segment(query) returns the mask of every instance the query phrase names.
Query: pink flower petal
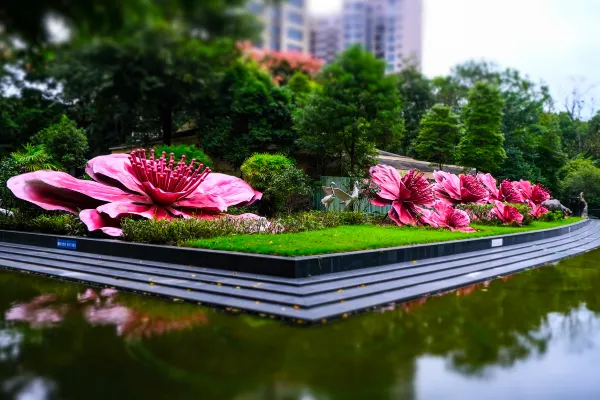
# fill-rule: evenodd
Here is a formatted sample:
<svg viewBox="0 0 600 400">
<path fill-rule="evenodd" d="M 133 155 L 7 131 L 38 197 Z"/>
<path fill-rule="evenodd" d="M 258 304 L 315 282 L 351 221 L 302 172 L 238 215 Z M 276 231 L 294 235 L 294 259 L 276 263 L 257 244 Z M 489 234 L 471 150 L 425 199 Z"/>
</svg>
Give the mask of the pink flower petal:
<svg viewBox="0 0 600 400">
<path fill-rule="evenodd" d="M 248 183 L 241 179 L 233 176 L 217 173 L 210 173 L 200 185 L 198 190 L 192 195 L 178 204 L 187 207 L 198 207 L 193 203 L 198 202 L 206 201 L 204 195 L 212 195 L 220 197 L 224 202 L 226 207 L 233 206 L 244 206 L 252 204 L 253 202 L 262 198 L 262 193 L 254 190 Z M 220 211 L 226 211 L 221 208 Z"/>
<path fill-rule="evenodd" d="M 145 193 L 141 186 L 141 182 L 136 177 L 130 163 L 128 154 L 115 154 L 96 157 L 89 161 L 86 167 L 86 171 L 89 176 L 96 181 L 111 186 L 125 188 L 130 191 L 144 195 Z"/>
<path fill-rule="evenodd" d="M 122 230 L 120 226 L 119 220 L 111 218 L 106 214 L 101 214 L 95 209 L 88 209 L 80 212 L 79 217 L 82 222 L 86 225 L 89 231 L 101 230 L 101 231 L 110 236 L 122 236 Z"/>
<path fill-rule="evenodd" d="M 157 205 L 149 205 L 118 202 L 110 203 L 97 207 L 96 210 L 100 213 L 106 214 L 111 218 L 119 220 L 126 216 L 137 215 L 149 219 L 159 220 L 166 219 L 172 219 L 165 208 Z"/>
<path fill-rule="evenodd" d="M 499 193 L 498 192 L 497 183 L 496 179 L 490 174 L 488 173 L 486 174 L 478 174 L 477 177 L 478 179 L 484 186 L 488 191 L 491 200 L 498 200 Z"/>
<path fill-rule="evenodd" d="M 46 171 L 37 171 L 15 176 L 8 180 L 7 185 L 16 197 L 33 203 L 47 210 L 62 210 L 76 213 L 79 208 L 93 208 L 105 201 L 116 201 L 145 202 L 147 197 L 129 194 L 118 188 L 104 185 L 96 182 L 77 179 L 64 172 Z"/>
<path fill-rule="evenodd" d="M 390 166 L 382 165 L 377 165 L 370 168 L 370 174 L 374 183 L 381 189 L 376 195 L 381 199 L 392 201 L 396 200 L 399 195 L 399 188 L 402 184 L 402 178 L 396 169 Z"/>
<path fill-rule="evenodd" d="M 173 208 L 185 208 L 203 210 L 210 212 L 222 212 L 226 211 L 228 206 L 225 200 L 221 197 L 215 194 L 208 194 L 197 191 L 183 200 L 173 203 Z"/>
</svg>

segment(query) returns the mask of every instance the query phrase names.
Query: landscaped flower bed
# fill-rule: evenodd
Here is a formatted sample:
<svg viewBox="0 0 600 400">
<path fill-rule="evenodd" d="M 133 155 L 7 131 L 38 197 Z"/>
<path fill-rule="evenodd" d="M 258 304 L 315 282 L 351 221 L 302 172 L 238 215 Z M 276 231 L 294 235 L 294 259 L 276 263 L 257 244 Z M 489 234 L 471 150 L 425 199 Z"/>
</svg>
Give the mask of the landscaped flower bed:
<svg viewBox="0 0 600 400">
<path fill-rule="evenodd" d="M 0 229 L 15 230 L 78 236 L 97 231 L 133 242 L 192 246 L 278 254 L 312 254 L 386 247 L 503 234 L 559 226 L 574 220 L 563 220 L 562 214 L 550 213 L 543 205 L 551 196 L 542 186 L 525 181 L 514 182 L 504 181 L 498 186 L 490 174 L 456 175 L 440 171 L 434 173 L 435 183 L 428 182 L 420 171 L 412 170 L 402 176 L 392 167 L 381 165 L 371 167 L 368 185 L 376 189 L 364 194 L 374 206 L 392 206 L 387 215 L 370 215 L 359 212 L 305 212 L 268 219 L 254 214 L 231 215 L 226 213 L 229 207 L 250 205 L 263 196 L 240 178 L 211 172 L 209 168 L 185 160 L 185 156 L 178 162 L 164 153 L 159 158 L 138 149 L 128 155 L 99 156 L 89 162 L 86 171 L 93 180 L 79 180 L 63 172 L 41 171 L 14 176 L 7 185 L 17 198 L 31 202 L 52 213 L 48 215 L 34 215 L 15 209 L 13 215 L 0 214 Z M 249 234 L 261 234 L 255 237 L 243 236 Z"/>
</svg>

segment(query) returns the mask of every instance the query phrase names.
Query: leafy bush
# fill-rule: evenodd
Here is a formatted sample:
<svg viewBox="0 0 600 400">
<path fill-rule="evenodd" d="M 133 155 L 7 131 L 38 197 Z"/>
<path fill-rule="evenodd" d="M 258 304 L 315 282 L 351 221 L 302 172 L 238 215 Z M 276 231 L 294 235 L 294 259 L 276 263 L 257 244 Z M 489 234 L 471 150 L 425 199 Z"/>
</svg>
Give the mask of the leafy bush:
<svg viewBox="0 0 600 400">
<path fill-rule="evenodd" d="M 547 222 L 559 221 L 564 219 L 563 215 L 561 211 L 551 211 L 549 212 L 544 214 L 540 219 Z"/>
<path fill-rule="evenodd" d="M 310 199 L 305 199 L 312 194 L 310 178 L 301 170 L 296 168 L 292 160 L 282 155 L 276 154 L 255 154 L 247 159 L 241 167 L 243 178 L 256 189 L 264 192 L 260 210 L 262 215 L 273 216 L 278 213 L 288 214 L 309 208 Z"/>
<path fill-rule="evenodd" d="M 459 204 L 454 207 L 467 212 L 473 222 L 484 225 L 503 225 L 503 222 L 492 213 L 492 210 L 496 207 L 492 204 L 480 204 L 471 203 L 467 204 Z M 523 204 L 508 204 L 511 206 L 516 208 L 523 217 L 522 225 L 528 225 L 532 223 L 535 218 L 529 214 L 532 209 L 530 206 Z"/>
<path fill-rule="evenodd" d="M 23 146 L 22 150 L 11 153 L 11 156 L 13 160 L 22 172 L 32 172 L 40 170 L 60 170 L 63 168 L 52 156 L 46 149 L 45 145 L 41 144 L 33 145 L 28 143 Z"/>
<path fill-rule="evenodd" d="M 176 161 L 180 160 L 183 155 L 187 156 L 186 157 L 186 163 L 190 163 L 193 158 L 199 163 L 203 163 L 205 167 L 213 168 L 213 163 L 209 156 L 204 153 L 203 150 L 197 148 L 193 145 L 186 146 L 182 144 L 183 145 L 171 146 L 164 145 L 155 148 L 155 151 L 159 158 L 163 151 L 167 154 L 167 160 L 169 157 L 170 153 L 173 153 Z"/>
<path fill-rule="evenodd" d="M 251 221 L 237 220 L 230 218 L 223 218 L 214 220 L 178 219 L 166 221 L 124 219 L 121 223 L 125 240 L 142 243 L 175 245 L 194 239 L 201 239 L 240 234 L 257 233 L 273 233 L 273 230 L 264 229 L 266 226 L 264 221 Z M 376 219 L 366 214 L 355 212 L 331 212 L 325 213 L 313 211 L 300 213 L 269 221 L 271 228 L 278 232 L 290 233 L 324 229 L 345 225 L 357 225 L 371 223 Z"/>
<path fill-rule="evenodd" d="M 79 169 L 84 167 L 87 161 L 88 143 L 84 129 L 78 129 L 76 123 L 68 118 L 65 114 L 58 123 L 51 125 L 37 133 L 32 138 L 33 144 L 43 145 L 54 159 L 67 170 Z"/>
<path fill-rule="evenodd" d="M 256 189 L 264 191 L 268 188 L 273 178 L 280 173 L 289 168 L 294 166 L 294 162 L 290 159 L 281 154 L 255 153 L 254 155 L 245 160 L 241 167 L 242 177 L 252 186 Z"/>
<path fill-rule="evenodd" d="M 14 216 L 8 216 L 4 214 L 0 214 L 0 229 L 5 230 L 25 231 L 60 235 L 79 236 L 84 236 L 88 234 L 87 228 L 79 219 L 76 215 L 66 213 L 50 214 L 45 214 L 32 217 L 25 213 L 16 212 Z"/>
<path fill-rule="evenodd" d="M 560 185 L 563 203 L 570 206 L 579 205 L 579 193 L 584 192 L 584 196 L 591 209 L 600 206 L 600 169 L 595 166 L 591 160 L 585 159 L 575 159 L 566 164 L 559 173 L 564 177 Z"/>
</svg>

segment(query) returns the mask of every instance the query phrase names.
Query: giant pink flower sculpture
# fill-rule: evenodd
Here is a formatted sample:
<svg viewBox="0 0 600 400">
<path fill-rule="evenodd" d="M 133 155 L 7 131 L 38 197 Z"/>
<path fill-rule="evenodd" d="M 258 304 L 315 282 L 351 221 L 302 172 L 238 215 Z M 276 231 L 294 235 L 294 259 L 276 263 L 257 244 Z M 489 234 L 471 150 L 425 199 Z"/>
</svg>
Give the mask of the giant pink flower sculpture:
<svg viewBox="0 0 600 400">
<path fill-rule="evenodd" d="M 521 193 L 518 182 L 511 182 L 507 180 L 502 181 L 499 190 L 496 186 L 496 179 L 489 173 L 487 174 L 478 174 L 478 179 L 489 193 L 488 201 L 491 203 L 496 200 L 503 202 L 514 203 L 522 203 L 523 199 Z"/>
<path fill-rule="evenodd" d="M 496 207 L 491 212 L 496 215 L 506 225 L 510 224 L 515 222 L 521 224 L 523 217 L 516 208 L 508 205 L 506 205 L 501 202 L 496 200 L 492 202 Z"/>
<path fill-rule="evenodd" d="M 469 227 L 471 221 L 468 215 L 465 211 L 455 209 L 450 205 L 443 201 L 437 201 L 434 206 L 435 211 L 428 216 L 431 226 L 442 228 L 447 228 L 452 231 L 475 232 L 475 229 Z"/>
<path fill-rule="evenodd" d="M 530 201 L 537 205 L 541 205 L 545 201 L 550 199 L 550 195 L 549 191 L 539 184 L 532 185 L 529 181 L 520 180 L 519 182 L 515 182 L 519 189 L 525 202 Z"/>
<path fill-rule="evenodd" d="M 391 205 L 392 207 L 388 213 L 389 217 L 399 225 L 413 225 L 421 222 L 421 218 L 424 214 L 424 210 L 420 206 L 431 206 L 434 202 L 434 196 L 431 186 L 423 176 L 422 172 L 414 170 L 409 171 L 404 177 L 400 176 L 396 169 L 392 167 L 383 165 L 377 165 L 370 168 L 370 173 L 373 181 L 381 190 L 375 194 L 375 198 L 371 199 L 371 204 L 378 206 L 382 206 Z"/>
<path fill-rule="evenodd" d="M 437 198 L 449 204 L 470 203 L 482 203 L 487 201 L 488 197 L 488 192 L 475 176 L 471 175 L 457 175 L 441 171 L 434 171 L 433 175 L 436 182 L 433 188 Z"/>
<path fill-rule="evenodd" d="M 215 218 L 230 206 L 250 204 L 261 198 L 262 194 L 254 190 L 244 181 L 236 177 L 212 172 L 201 164 L 196 167 L 194 159 L 189 166 L 184 163 L 185 155 L 176 166 L 172 155 L 166 161 L 164 151 L 160 158 L 155 159 L 153 150 L 148 160 L 144 150 L 138 150 L 126 155 L 120 154 L 96 157 L 88 162 L 86 171 L 93 181 L 77 179 L 66 173 L 51 171 L 38 171 L 12 177 L 7 183 L 8 188 L 19 198 L 33 203 L 47 210 L 62 210 L 79 214 L 80 219 L 85 223 L 90 231 L 101 230 L 108 235 L 121 236 L 120 220 L 127 216 L 138 216 L 143 218 L 160 220 L 181 217 Z"/>
</svg>

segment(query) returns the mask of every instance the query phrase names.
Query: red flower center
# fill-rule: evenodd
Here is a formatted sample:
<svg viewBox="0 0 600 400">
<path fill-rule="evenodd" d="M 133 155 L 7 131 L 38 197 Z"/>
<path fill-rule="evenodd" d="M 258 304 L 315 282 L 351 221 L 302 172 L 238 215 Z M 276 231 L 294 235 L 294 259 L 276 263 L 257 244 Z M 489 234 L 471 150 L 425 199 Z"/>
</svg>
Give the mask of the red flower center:
<svg viewBox="0 0 600 400">
<path fill-rule="evenodd" d="M 186 197 L 195 191 L 206 178 L 211 171 L 210 169 L 201 164 L 194 168 L 196 162 L 193 158 L 189 166 L 185 164 L 185 155 L 182 156 L 180 160 L 175 167 L 174 154 L 171 153 L 168 162 L 165 157 L 167 152 L 163 152 L 161 158 L 155 159 L 155 151 L 151 149 L 151 156 L 149 160 L 146 157 L 146 150 L 138 150 L 131 152 L 129 158 L 134 174 L 144 187 L 145 191 L 152 199 L 158 203 L 168 204 Z"/>
</svg>

